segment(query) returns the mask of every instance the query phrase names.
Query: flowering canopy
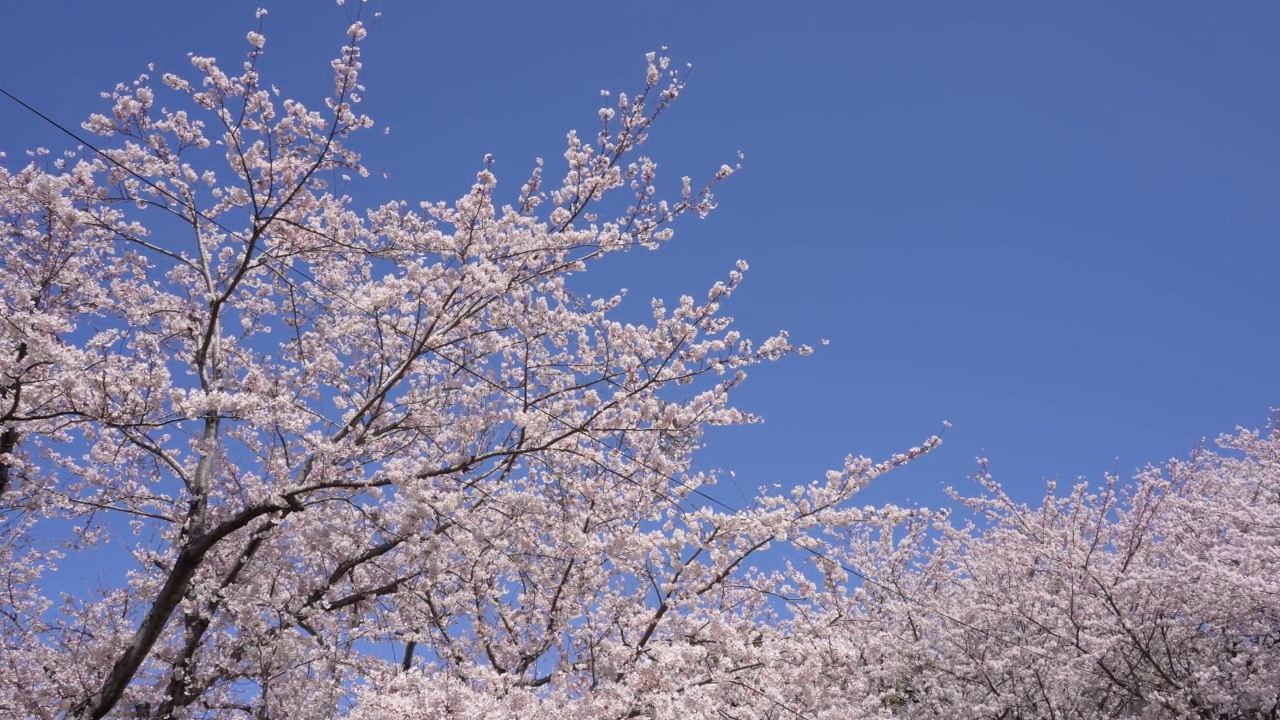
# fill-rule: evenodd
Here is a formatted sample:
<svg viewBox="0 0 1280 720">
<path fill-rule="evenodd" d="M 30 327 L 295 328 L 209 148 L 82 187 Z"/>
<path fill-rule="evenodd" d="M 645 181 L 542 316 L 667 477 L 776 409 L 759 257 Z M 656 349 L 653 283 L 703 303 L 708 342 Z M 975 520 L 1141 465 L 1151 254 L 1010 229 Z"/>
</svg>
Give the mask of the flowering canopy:
<svg viewBox="0 0 1280 720">
<path fill-rule="evenodd" d="M 1167 479 L 1144 475 L 1132 495 L 1075 493 L 1034 511 L 997 498 L 965 501 L 998 521 L 988 531 L 952 527 L 941 513 L 853 507 L 849 499 L 871 479 L 936 447 L 937 438 L 881 463 L 851 456 L 823 479 L 730 508 L 705 491 L 718 477 L 691 464 L 705 427 L 753 421 L 729 402 L 749 366 L 809 352 L 782 333 L 755 343 L 741 337 L 720 308 L 743 280 L 743 262 L 700 300 L 655 301 L 649 323 L 615 320 L 621 296 L 585 301 L 566 282 L 607 255 L 670 241 L 676 220 L 714 210 L 713 189 L 735 170 L 725 165 L 700 186 L 685 177 L 671 197 L 657 192 L 657 163 L 639 153 L 652 126 L 680 95 L 685 81 L 665 56 L 649 54 L 640 91 L 610 96 L 592 138 L 569 133 L 562 178 L 545 180 L 542 161 L 505 205 L 488 162 L 456 203 L 390 203 L 361 212 L 332 180 L 367 174 L 348 140 L 374 123 L 360 111 L 362 22 L 355 21 L 334 64 L 333 92 L 320 110 L 288 98 L 258 75 L 267 37 L 257 28 L 238 74 L 196 55 L 191 76 L 166 73 L 115 87 L 111 110 L 84 122 L 96 144 L 0 171 L 0 298 L 0 717 L 151 718 L 719 717 L 984 716 L 1126 717 L 1276 707 L 1276 525 L 1267 519 L 1278 501 L 1275 437 L 1241 436 L 1242 460 L 1205 456 Z M 760 571 L 753 556 L 785 542 L 811 562 Z M 103 565 L 92 587 L 66 578 L 70 554 Z"/>
</svg>

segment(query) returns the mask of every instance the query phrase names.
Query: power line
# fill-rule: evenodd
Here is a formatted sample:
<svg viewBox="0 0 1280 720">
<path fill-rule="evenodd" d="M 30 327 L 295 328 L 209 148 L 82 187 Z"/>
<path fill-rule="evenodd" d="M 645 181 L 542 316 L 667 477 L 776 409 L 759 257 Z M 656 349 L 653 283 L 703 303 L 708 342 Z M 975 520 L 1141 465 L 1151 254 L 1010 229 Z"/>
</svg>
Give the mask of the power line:
<svg viewBox="0 0 1280 720">
<path fill-rule="evenodd" d="M 43 120 L 91 151 L 163 195 L 200 218 L 210 223 L 239 240 L 244 241 L 238 234 L 222 225 L 216 220 L 207 215 L 149 179 L 123 164 L 77 134 L 0 86 L 0 93 Z"/>
</svg>

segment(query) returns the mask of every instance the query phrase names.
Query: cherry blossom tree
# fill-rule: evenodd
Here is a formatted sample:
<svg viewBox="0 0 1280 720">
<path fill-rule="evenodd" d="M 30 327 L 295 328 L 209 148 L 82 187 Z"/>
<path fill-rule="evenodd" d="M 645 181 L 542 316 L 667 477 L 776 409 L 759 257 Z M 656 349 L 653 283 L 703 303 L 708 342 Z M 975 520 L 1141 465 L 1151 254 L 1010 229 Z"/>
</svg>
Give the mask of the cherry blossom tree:
<svg viewBox="0 0 1280 720">
<path fill-rule="evenodd" d="M 1214 451 L 1093 490 L 1084 484 L 1030 507 L 1013 502 L 983 469 L 980 497 L 954 496 L 980 523 L 957 524 L 946 512 L 854 505 L 855 493 L 877 477 L 934 449 L 938 437 L 881 462 L 851 456 L 820 479 L 730 506 L 711 490 L 721 476 L 693 464 L 705 428 L 753 422 L 730 401 L 751 366 L 809 352 L 782 333 L 755 343 L 740 336 L 721 308 L 744 280 L 741 262 L 699 299 L 655 300 L 647 322 L 619 320 L 623 295 L 591 300 L 574 293 L 572 279 L 608 256 L 664 245 L 681 219 L 708 215 L 730 166 L 660 194 L 656 163 L 641 152 L 650 131 L 684 91 L 684 75 L 661 53 L 648 54 L 638 91 L 606 96 L 589 137 L 570 132 L 562 161 L 536 165 L 518 189 L 502 191 L 487 159 L 458 201 L 359 207 L 350 195 L 367 173 L 351 142 L 374 124 L 361 110 L 361 47 L 367 32 L 358 11 L 333 65 L 333 91 L 319 109 L 288 98 L 259 75 L 267 40 L 260 23 L 235 74 L 198 55 L 187 74 L 150 73 L 113 89 L 109 112 L 90 116 L 75 151 L 35 151 L 25 165 L 0 171 L 0 718 L 568 718 L 681 717 L 1280 718 L 1280 435 L 1243 432 Z"/>
<path fill-rule="evenodd" d="M 729 401 L 750 366 L 809 351 L 780 334 L 755 343 L 741 337 L 721 308 L 743 279 L 744 262 L 697 299 L 654 300 L 648 323 L 615 320 L 622 295 L 587 301 L 567 281 L 605 256 L 667 243 L 678 220 L 714 210 L 713 189 L 735 170 L 726 164 L 701 186 L 683 177 L 669 197 L 658 192 L 657 163 L 640 153 L 650 130 L 684 90 L 684 77 L 666 57 L 651 52 L 639 91 L 608 97 L 589 136 L 569 133 L 562 163 L 538 164 L 519 188 L 503 196 L 487 161 L 460 200 L 357 208 L 333 181 L 367 175 L 350 138 L 374 125 L 361 109 L 361 46 L 368 31 L 358 16 L 333 64 L 333 92 L 319 109 L 285 97 L 259 74 L 266 41 L 260 13 L 241 68 L 229 73 L 209 57 L 192 56 L 190 72 L 143 76 L 110 92 L 111 108 L 82 124 L 92 140 L 64 154 L 36 151 L 26 165 L 0 170 L 0 284 L 4 305 L 0 345 L 0 716 L 30 718 L 322 718 L 513 714 L 591 717 L 782 711 L 792 707 L 841 707 L 837 689 L 810 685 L 816 668 L 790 638 L 811 628 L 787 608 L 787 596 L 807 591 L 812 570 L 759 571 L 750 559 L 768 546 L 855 527 L 892 525 L 895 516 L 850 508 L 848 500 L 870 479 L 933 448 L 937 439 L 882 463 L 851 457 L 822 480 L 734 509 L 704 490 L 719 478 L 691 464 L 705 427 L 752 422 Z M 93 579 L 69 578 L 93 563 Z"/>
<path fill-rule="evenodd" d="M 911 557 L 877 579 L 892 591 L 859 608 L 883 633 L 877 640 L 897 656 L 872 669 L 891 700 L 895 716 L 1001 718 L 1174 718 L 1255 719 L 1280 717 L 1280 457 L 1280 429 L 1264 433 L 1246 431 L 1219 439 L 1223 452 L 1201 451 L 1187 461 L 1171 461 L 1163 471 L 1151 467 L 1125 485 L 1112 476 L 1099 488 L 1082 483 L 1060 496 L 1052 485 L 1040 506 L 1031 507 L 1014 502 L 984 471 L 977 478 L 984 488 L 982 496 L 956 499 L 989 523 L 981 527 L 935 523 L 937 544 L 927 548 L 918 526 L 894 551 Z"/>
</svg>

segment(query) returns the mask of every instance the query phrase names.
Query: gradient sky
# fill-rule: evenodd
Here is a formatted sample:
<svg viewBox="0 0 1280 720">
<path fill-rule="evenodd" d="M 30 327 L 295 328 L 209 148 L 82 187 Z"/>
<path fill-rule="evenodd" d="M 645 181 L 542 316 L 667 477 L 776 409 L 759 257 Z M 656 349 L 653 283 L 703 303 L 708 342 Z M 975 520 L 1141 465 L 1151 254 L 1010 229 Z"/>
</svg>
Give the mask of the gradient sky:
<svg viewBox="0 0 1280 720">
<path fill-rule="evenodd" d="M 537 155 L 556 167 L 567 129 L 593 130 L 600 89 L 629 90 L 643 77 L 643 52 L 667 44 L 676 60 L 696 65 L 691 85 L 649 147 L 667 178 L 706 177 L 742 149 L 745 169 L 723 187 L 721 208 L 706 221 L 685 223 L 671 246 L 611 262 L 581 285 L 596 292 L 627 286 L 637 315 L 651 296 L 701 295 L 741 257 L 751 263 L 746 286 L 728 307 L 749 336 L 787 328 L 798 342 L 831 341 L 815 355 L 755 371 L 739 397 L 741 407 L 767 416 L 765 425 L 711 433 L 704 464 L 735 469 L 743 486 L 812 480 L 851 452 L 881 457 L 917 444 L 948 420 L 954 424 L 937 453 L 868 490 L 869 501 L 940 504 L 945 485 L 964 489 L 981 453 L 1013 495 L 1033 501 L 1049 477 L 1064 482 L 1163 461 L 1237 425 L 1259 427 L 1280 403 L 1280 201 L 1279 5 L 1273 2 L 886 3 L 850 2 L 443 3 L 373 0 L 368 11 L 384 13 L 366 41 L 366 110 L 392 133 L 371 133 L 360 147 L 379 180 L 359 193 L 371 204 L 394 198 L 449 201 L 466 192 L 485 153 L 494 153 L 500 186 L 514 193 Z M 7 4 L 3 87 L 66 124 L 106 107 L 96 94 L 156 63 L 161 70 L 186 70 L 185 52 L 219 56 L 232 70 L 245 50 L 255 2 L 49 1 Z M 342 41 L 348 10 L 322 0 L 267 2 L 265 79 L 314 104 L 331 81 L 327 59 Z M 29 146 L 66 144 L 34 117 L 0 97 L 0 147 L 13 157 Z"/>
</svg>

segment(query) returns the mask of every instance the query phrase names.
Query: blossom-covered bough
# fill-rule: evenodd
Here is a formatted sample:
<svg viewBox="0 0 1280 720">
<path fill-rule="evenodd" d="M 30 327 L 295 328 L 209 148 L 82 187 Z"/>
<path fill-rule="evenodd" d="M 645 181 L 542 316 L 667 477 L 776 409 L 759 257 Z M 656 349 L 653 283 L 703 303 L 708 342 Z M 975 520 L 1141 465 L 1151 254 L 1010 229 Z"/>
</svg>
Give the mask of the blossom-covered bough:
<svg viewBox="0 0 1280 720">
<path fill-rule="evenodd" d="M 870 480 L 935 448 L 937 437 L 882 463 L 851 457 L 821 480 L 730 507 L 708 490 L 718 477 L 692 464 L 704 427 L 752 422 L 729 402 L 747 367 L 809 351 L 782 334 L 754 343 L 739 336 L 720 307 L 742 282 L 743 263 L 699 299 L 655 303 L 648 323 L 615 320 L 622 296 L 586 301 L 566 284 L 603 256 L 666 243 L 680 217 L 706 215 L 730 166 L 664 196 L 641 144 L 684 87 L 683 77 L 661 54 L 648 55 L 640 91 L 608 97 L 593 138 L 569 134 L 562 177 L 545 179 L 542 162 L 505 204 L 488 162 L 456 203 L 389 203 L 361 212 L 333 181 L 366 174 L 348 139 L 373 124 L 360 110 L 360 46 L 367 31 L 357 17 L 334 64 L 334 91 L 320 110 L 286 98 L 258 75 L 267 40 L 259 26 L 238 74 L 196 55 L 191 75 L 144 76 L 114 89 L 111 110 L 84 123 L 93 143 L 0 173 L 0 718 L 89 718 L 784 717 L 1156 717 L 1276 706 L 1275 436 L 1242 438 L 1243 460 L 1206 457 L 1169 488 L 1094 499 L 1081 492 L 1033 511 L 1001 501 L 967 501 L 1000 521 L 983 535 L 927 511 L 855 507 L 849 500 Z M 761 550 L 782 544 L 811 563 L 756 562 Z M 1212 584 L 1230 603 L 1191 592 Z M 1173 578 L 1197 578 L 1178 594 Z"/>
</svg>

